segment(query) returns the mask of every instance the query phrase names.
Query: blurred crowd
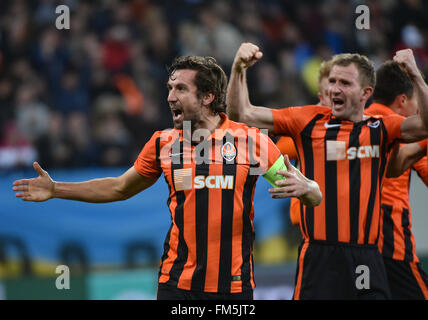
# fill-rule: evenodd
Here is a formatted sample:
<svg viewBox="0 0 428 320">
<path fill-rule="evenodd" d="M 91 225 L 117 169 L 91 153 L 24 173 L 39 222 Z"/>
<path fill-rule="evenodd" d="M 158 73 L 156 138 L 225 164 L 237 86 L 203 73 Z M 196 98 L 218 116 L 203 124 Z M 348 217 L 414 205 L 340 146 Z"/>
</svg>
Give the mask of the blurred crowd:
<svg viewBox="0 0 428 320">
<path fill-rule="evenodd" d="M 236 51 L 243 40 L 259 44 L 265 56 L 248 75 L 252 103 L 273 107 L 316 103 L 317 73 L 320 62 L 334 54 L 344 52 L 357 52 L 365 54 L 378 65 L 391 57 L 396 50 L 407 47 L 413 48 L 423 73 L 428 74 L 428 2 L 423 0 L 321 1 L 255 0 L 173 0 L 92 1 L 74 0 L 13 0 L 0 2 L 0 170 L 29 166 L 37 159 L 46 168 L 61 168 L 89 166 L 130 166 L 154 131 L 172 127 L 171 115 L 167 104 L 166 67 L 178 55 L 195 55 L 214 56 L 228 74 Z M 354 8 L 364 3 L 370 8 L 370 30 L 358 30 L 355 25 L 357 15 Z M 55 8 L 62 3 L 70 8 L 70 29 L 57 30 Z"/>
</svg>

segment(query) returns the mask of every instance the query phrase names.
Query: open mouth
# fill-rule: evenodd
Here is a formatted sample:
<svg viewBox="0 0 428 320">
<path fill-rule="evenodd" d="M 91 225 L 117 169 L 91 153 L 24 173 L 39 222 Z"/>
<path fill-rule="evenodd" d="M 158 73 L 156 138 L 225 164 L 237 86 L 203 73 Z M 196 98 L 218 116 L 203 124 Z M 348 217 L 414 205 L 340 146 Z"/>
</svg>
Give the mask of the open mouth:
<svg viewBox="0 0 428 320">
<path fill-rule="evenodd" d="M 344 105 L 344 100 L 340 98 L 334 98 L 332 99 L 333 105 L 334 106 L 340 107 Z"/>
<path fill-rule="evenodd" d="M 178 121 L 182 120 L 183 116 L 184 118 L 183 111 L 181 109 L 175 108 L 171 108 L 173 119 L 173 121 Z"/>
</svg>

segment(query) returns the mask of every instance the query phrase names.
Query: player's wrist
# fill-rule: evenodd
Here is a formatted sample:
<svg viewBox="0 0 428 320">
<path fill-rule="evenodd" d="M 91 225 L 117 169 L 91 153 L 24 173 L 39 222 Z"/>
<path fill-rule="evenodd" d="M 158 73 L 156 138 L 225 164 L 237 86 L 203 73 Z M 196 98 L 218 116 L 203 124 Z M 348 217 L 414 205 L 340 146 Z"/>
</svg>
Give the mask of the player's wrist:
<svg viewBox="0 0 428 320">
<path fill-rule="evenodd" d="M 53 181 L 52 180 L 51 194 L 50 199 L 55 198 L 56 196 L 57 186 L 57 182 Z"/>
</svg>

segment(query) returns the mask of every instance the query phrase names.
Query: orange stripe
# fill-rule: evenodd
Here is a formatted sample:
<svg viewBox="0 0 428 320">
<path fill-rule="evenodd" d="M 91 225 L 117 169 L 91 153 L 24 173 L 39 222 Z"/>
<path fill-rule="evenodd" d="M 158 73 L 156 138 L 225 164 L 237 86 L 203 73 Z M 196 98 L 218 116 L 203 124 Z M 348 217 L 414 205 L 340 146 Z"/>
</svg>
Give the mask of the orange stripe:
<svg viewBox="0 0 428 320">
<path fill-rule="evenodd" d="M 393 227 L 394 246 L 393 259 L 400 260 L 404 260 L 405 252 L 404 234 L 402 228 L 398 228 L 395 226 L 401 226 L 403 210 L 402 209 L 398 209 L 394 206 L 391 213 L 391 218 L 393 221 L 394 229 Z"/>
<path fill-rule="evenodd" d="M 377 188 L 376 193 L 374 205 L 372 219 L 371 225 L 369 233 L 368 242 L 370 244 L 375 244 L 377 238 L 379 233 L 379 227 L 382 218 L 380 208 L 380 193 L 378 192 L 379 188 L 378 190 Z M 379 179 L 378 182 L 379 184 Z"/>
<path fill-rule="evenodd" d="M 178 238 L 179 231 L 177 227 L 174 223 L 170 233 L 169 248 L 167 255 L 167 257 L 163 262 L 161 270 L 161 275 L 159 278 L 159 282 L 162 283 L 166 282 L 170 279 L 169 273 L 177 256 Z M 171 194 L 171 201 L 169 207 L 171 214 L 173 220 L 174 218 L 175 214 L 175 210 L 177 203 L 175 193 L 173 197 Z M 168 184 L 172 186 L 171 175 L 165 175 L 166 179 L 168 180 Z"/>
<path fill-rule="evenodd" d="M 242 252 L 242 243 L 243 221 L 243 205 L 242 198 L 237 199 L 236 195 L 243 195 L 244 183 L 240 183 L 235 185 L 235 197 L 233 215 L 232 238 L 232 253 L 231 276 L 242 276 L 241 269 L 243 261 Z M 245 177 L 248 171 L 244 166 L 237 166 L 236 177 L 236 181 L 245 181 Z M 232 293 L 242 291 L 242 281 L 232 281 L 231 284 L 231 289 L 230 289 Z"/>
<path fill-rule="evenodd" d="M 309 242 L 305 242 L 302 247 L 299 258 L 299 267 L 298 276 L 293 299 L 296 300 L 300 300 L 300 294 L 302 281 L 303 273 L 303 269 L 304 257 L 306 252 L 309 245 Z"/>
<path fill-rule="evenodd" d="M 345 160 L 346 161 L 337 161 L 337 183 L 338 189 L 337 200 L 338 228 L 338 240 L 341 242 L 350 242 L 350 206 L 349 195 L 350 189 L 349 166 L 349 161 Z M 349 141 L 350 131 L 341 129 L 336 140 L 339 141 Z M 345 146 L 348 147 L 348 142 Z"/>
<path fill-rule="evenodd" d="M 371 187 L 372 158 L 360 158 L 360 199 L 359 216 L 358 237 L 357 244 L 364 244 L 365 228 L 367 223 L 367 216 L 368 204 L 370 196 Z M 361 147 L 361 145 L 365 145 L 364 140 L 364 134 L 360 134 L 360 139 L 359 143 Z M 348 196 L 354 196 L 353 194 Z M 364 126 L 362 130 L 364 130 Z"/>
<path fill-rule="evenodd" d="M 254 268 L 253 265 L 253 261 L 254 260 L 250 259 L 250 281 L 253 289 L 254 288 L 255 288 L 254 276 L 253 272 Z M 252 200 L 252 208 L 250 214 L 251 225 L 251 229 L 253 233 L 255 232 L 253 223 L 254 215 L 254 201 Z M 250 255 L 252 258 L 253 254 L 253 249 L 251 245 L 250 251 Z M 255 188 L 253 189 L 252 198 L 253 199 L 254 199 Z"/>
<path fill-rule="evenodd" d="M 298 152 L 300 159 L 299 163 L 300 167 L 300 171 L 305 175 L 305 163 L 304 154 L 301 139 L 299 135 L 297 138 L 296 136 L 296 144 L 299 151 Z M 306 214 L 305 207 L 303 207 L 303 221 L 300 221 L 300 228 L 303 238 L 309 239 L 307 238 L 309 238 L 306 220 Z M 322 184 L 321 183 L 317 181 L 319 185 L 321 192 L 323 192 Z M 323 200 L 321 204 L 320 205 L 325 201 Z M 299 202 L 299 207 L 300 205 L 300 200 Z M 301 220 L 301 218 L 298 219 Z M 299 211 L 301 214 L 300 210 Z"/>
<path fill-rule="evenodd" d="M 411 232 L 412 222 L 411 211 L 409 206 L 408 208 L 408 212 L 409 226 L 408 228 L 410 232 L 410 237 L 412 245 L 412 251 L 413 261 L 414 263 L 418 263 L 419 261 L 419 259 L 416 254 L 416 248 L 415 239 L 413 233 Z M 403 233 L 404 235 L 404 231 L 403 229 Z"/>
<path fill-rule="evenodd" d="M 325 159 L 324 150 L 324 136 L 326 132 L 325 130 L 322 131 L 313 129 L 312 134 L 312 149 L 314 154 L 313 156 L 314 162 L 313 160 L 314 179 L 319 185 L 321 191 L 324 196 L 325 194 L 325 161 L 318 161 L 318 159 Z M 326 236 L 325 197 L 323 197 L 321 204 L 318 206 L 314 207 L 314 228 L 313 233 L 314 239 L 319 240 L 326 240 Z M 316 122 L 315 126 L 322 124 L 324 124 L 324 120 Z"/>
<path fill-rule="evenodd" d="M 254 276 L 253 271 L 254 270 L 253 263 L 253 258 L 252 260 L 253 254 L 253 249 L 251 245 L 250 250 L 250 281 L 252 288 L 255 288 Z M 254 213 L 254 202 L 252 205 L 252 208 L 250 212 L 251 225 L 251 229 L 254 234 L 254 227 L 253 223 Z M 253 196 L 254 194 L 255 188 L 253 191 Z"/>
<path fill-rule="evenodd" d="M 410 266 L 415 277 L 422 292 L 425 298 L 425 300 L 428 300 L 428 289 L 417 267 L 416 263 L 412 262 L 409 262 Z"/>
<path fill-rule="evenodd" d="M 193 189 L 188 190 L 184 190 L 185 196 L 185 201 L 183 211 L 184 212 L 183 223 L 184 228 L 183 233 L 184 240 L 188 248 L 188 256 L 181 275 L 178 281 L 177 287 L 181 289 L 190 290 L 191 288 L 191 282 L 194 271 L 196 267 L 196 223 L 195 218 L 196 194 Z M 184 165 L 183 168 L 192 167 L 192 164 L 188 165 Z"/>
<path fill-rule="evenodd" d="M 380 252 L 382 253 L 384 241 L 383 229 L 383 225 L 385 213 L 383 208 L 381 206 L 381 210 L 380 215 L 381 213 L 380 219 L 379 234 L 378 247 Z"/>
<path fill-rule="evenodd" d="M 220 257 L 221 229 L 221 217 L 222 189 L 211 189 L 209 192 L 209 206 L 208 225 L 207 262 L 205 285 L 204 290 L 207 292 L 216 292 L 218 289 L 219 265 Z M 210 166 L 210 175 L 222 175 L 222 166 Z"/>
</svg>

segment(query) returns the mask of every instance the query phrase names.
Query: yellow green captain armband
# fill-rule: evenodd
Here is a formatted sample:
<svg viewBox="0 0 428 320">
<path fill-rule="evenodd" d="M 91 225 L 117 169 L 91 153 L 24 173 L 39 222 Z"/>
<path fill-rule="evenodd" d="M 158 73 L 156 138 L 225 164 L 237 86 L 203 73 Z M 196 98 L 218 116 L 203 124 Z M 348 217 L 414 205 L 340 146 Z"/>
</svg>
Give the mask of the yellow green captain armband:
<svg viewBox="0 0 428 320">
<path fill-rule="evenodd" d="M 287 169 L 284 163 L 284 157 L 281 155 L 277 160 L 269 169 L 263 176 L 272 186 L 276 188 L 278 187 L 275 183 L 276 181 L 281 180 L 285 180 L 285 177 L 279 174 L 277 174 L 277 171 L 281 170 L 283 171 L 287 171 Z"/>
</svg>

